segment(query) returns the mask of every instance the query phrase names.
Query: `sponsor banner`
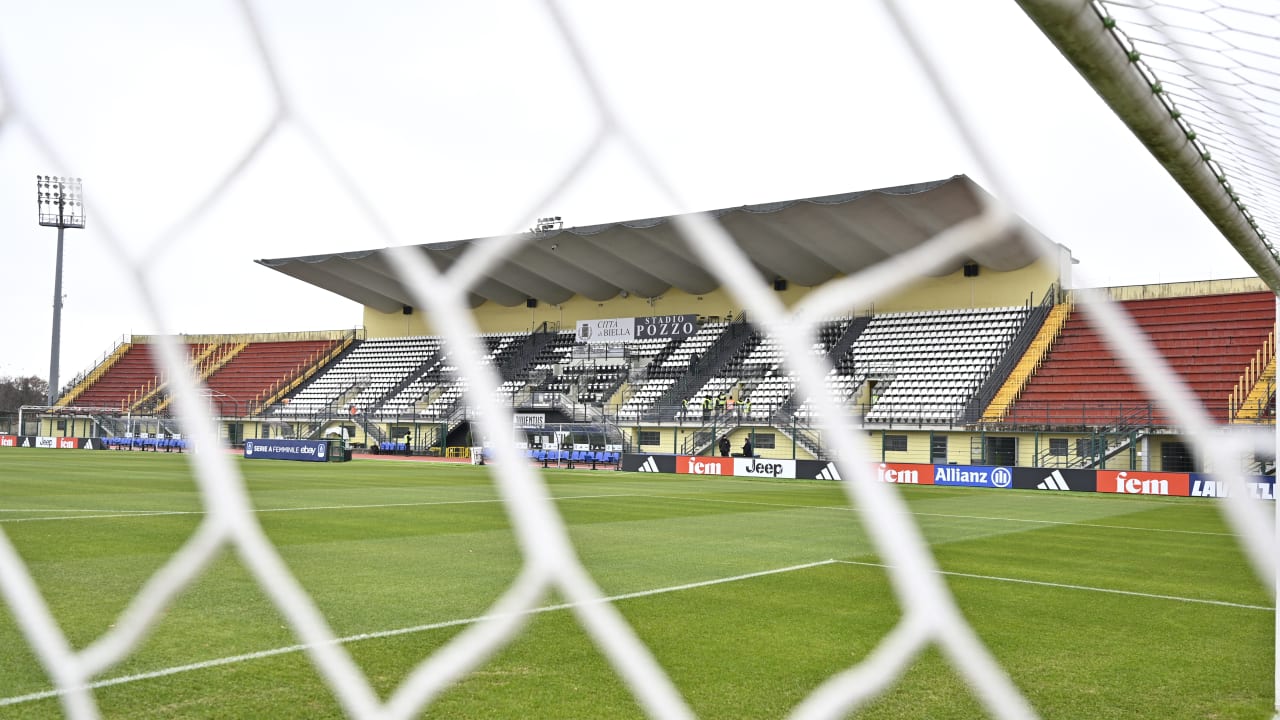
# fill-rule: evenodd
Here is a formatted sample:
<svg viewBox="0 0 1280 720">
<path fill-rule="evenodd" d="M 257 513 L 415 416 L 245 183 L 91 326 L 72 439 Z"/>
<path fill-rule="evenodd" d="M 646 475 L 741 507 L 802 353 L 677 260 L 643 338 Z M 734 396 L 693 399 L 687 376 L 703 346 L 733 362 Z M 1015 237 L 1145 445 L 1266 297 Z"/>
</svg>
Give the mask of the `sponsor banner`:
<svg viewBox="0 0 1280 720">
<path fill-rule="evenodd" d="M 698 328 L 697 314 L 640 317 L 634 318 L 634 339 L 659 338 L 677 338 L 689 336 L 697 332 Z"/>
<path fill-rule="evenodd" d="M 934 465 L 933 481 L 934 485 L 1006 488 L 1011 487 L 1013 478 L 1012 469 L 1004 467 L 954 465 Z"/>
<path fill-rule="evenodd" d="M 814 460 L 796 460 L 795 478 L 802 479 L 841 480 L 841 473 L 834 462 Z"/>
<path fill-rule="evenodd" d="M 1013 488 L 1056 491 L 1096 492 L 1096 474 L 1093 470 L 1013 467 Z"/>
<path fill-rule="evenodd" d="M 513 426 L 523 428 L 541 428 L 545 427 L 545 414 L 541 413 L 515 413 L 513 416 Z"/>
<path fill-rule="evenodd" d="M 623 343 L 631 341 L 634 337 L 635 325 L 635 318 L 610 318 L 607 319 L 581 320 L 577 322 L 576 331 L 576 342 L 581 343 Z"/>
<path fill-rule="evenodd" d="M 90 439 L 73 437 L 31 436 L 0 435 L 0 447 L 17 447 L 55 449 L 77 449 L 85 445 Z"/>
<path fill-rule="evenodd" d="M 79 438 L 78 441 L 80 449 L 93 450 L 106 449 L 101 438 Z"/>
<path fill-rule="evenodd" d="M 733 466 L 732 474 L 737 477 L 757 477 L 794 479 L 797 475 L 796 461 L 787 459 L 776 459 L 736 457 L 732 458 Z"/>
<path fill-rule="evenodd" d="M 323 462 L 328 461 L 328 442 L 324 440 L 255 439 L 245 441 L 243 456 L 247 459 L 266 459 Z"/>
<path fill-rule="evenodd" d="M 1189 475 L 1185 473 L 1149 472 L 1139 470 L 1129 471 L 1104 471 L 1097 471 L 1097 492 L 1128 494 L 1187 496 L 1189 492 Z"/>
<path fill-rule="evenodd" d="M 676 473 L 676 455 L 623 454 L 620 461 L 620 467 L 621 471 L 637 472 Z"/>
<path fill-rule="evenodd" d="M 902 463 L 879 463 L 875 468 L 876 478 L 882 482 L 905 484 L 934 484 L 934 465 L 928 464 Z"/>
<path fill-rule="evenodd" d="M 1224 477 L 1203 473 L 1192 473 L 1189 478 L 1190 482 L 1189 493 L 1190 497 L 1228 497 L 1233 489 Z M 1248 497 L 1266 500 L 1275 500 L 1275 476 L 1244 476 Z"/>
<path fill-rule="evenodd" d="M 688 456 L 676 456 L 676 472 L 682 474 L 707 475 L 734 475 L 735 467 L 734 457 Z"/>
</svg>

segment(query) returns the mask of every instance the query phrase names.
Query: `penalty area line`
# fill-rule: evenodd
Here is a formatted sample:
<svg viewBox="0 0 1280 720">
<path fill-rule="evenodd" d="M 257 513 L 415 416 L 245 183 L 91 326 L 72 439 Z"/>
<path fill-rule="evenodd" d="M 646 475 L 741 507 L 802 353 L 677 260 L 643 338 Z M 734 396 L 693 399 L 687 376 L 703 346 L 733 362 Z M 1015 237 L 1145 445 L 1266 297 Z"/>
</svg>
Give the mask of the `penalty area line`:
<svg viewBox="0 0 1280 720">
<path fill-rule="evenodd" d="M 516 614 L 532 615 L 569 609 L 589 604 L 620 601 L 689 590 L 832 565 L 842 561 L 829 559 L 819 561 L 755 572 L 609 596 L 587 603 L 562 603 L 532 608 Z M 146 672 L 95 681 L 75 690 L 93 690 L 222 666 L 305 651 L 313 646 L 304 643 L 203 661 Z M 346 644 L 359 641 L 384 638 L 461 626 L 505 616 L 488 614 L 475 617 L 358 634 L 336 638 L 330 644 Z M 22 695 L 0 698 L 0 707 L 17 705 L 40 700 L 56 698 L 68 693 L 69 689 L 51 689 Z"/>
</svg>

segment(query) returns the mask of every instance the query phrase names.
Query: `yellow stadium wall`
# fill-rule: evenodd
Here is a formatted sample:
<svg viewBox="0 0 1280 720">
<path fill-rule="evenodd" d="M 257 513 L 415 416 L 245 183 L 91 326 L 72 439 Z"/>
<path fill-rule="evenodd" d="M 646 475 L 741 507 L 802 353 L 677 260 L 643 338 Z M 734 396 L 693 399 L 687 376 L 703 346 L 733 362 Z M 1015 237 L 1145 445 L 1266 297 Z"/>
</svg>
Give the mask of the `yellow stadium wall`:
<svg viewBox="0 0 1280 720">
<path fill-rule="evenodd" d="M 507 307 L 488 301 L 474 310 L 481 332 L 530 332 L 545 327 L 549 329 L 572 329 L 578 320 L 600 318 L 689 314 L 722 320 L 736 316 L 742 309 L 723 289 L 702 295 L 693 295 L 673 289 L 656 299 L 617 296 L 601 303 L 578 295 L 558 305 L 540 302 L 533 309 L 522 305 Z M 1061 264 L 1040 262 L 1016 271 L 997 272 L 981 266 L 978 277 L 965 277 L 961 271 L 937 278 L 923 278 L 901 291 L 866 305 L 847 308 L 845 315 L 956 308 L 1009 306 L 1041 302 L 1044 292 L 1062 277 Z M 364 322 L 368 337 L 392 337 L 439 334 L 422 311 L 385 313 L 365 307 Z M 785 291 L 774 291 L 788 307 L 808 295 L 814 288 L 789 283 Z"/>
<path fill-rule="evenodd" d="M 64 415 L 53 417 L 40 417 L 37 423 L 39 435 L 49 437 L 96 437 L 100 434 L 96 422 L 91 418 L 85 416 Z"/>
<path fill-rule="evenodd" d="M 981 464 L 971 456 L 974 441 L 981 443 L 985 437 L 1016 437 L 1016 465 L 1021 467 L 1046 466 L 1051 467 L 1064 466 L 1077 460 L 1077 440 L 1092 438 L 1090 434 L 1050 432 L 994 433 L 984 434 L 960 431 L 894 430 L 874 430 L 863 433 L 865 441 L 863 449 L 868 459 L 877 462 L 889 462 L 933 464 L 929 453 L 933 436 L 947 437 L 947 462 L 958 465 Z M 1125 450 L 1109 460 L 1104 467 L 1113 470 L 1136 469 L 1162 472 L 1161 448 L 1164 443 L 1183 440 L 1179 435 L 1154 435 L 1139 443 L 1132 454 Z M 631 426 L 622 429 L 635 446 L 641 430 L 660 435 L 658 444 L 639 446 L 634 452 L 676 453 L 696 428 L 680 428 L 668 426 Z M 786 434 L 774 428 L 762 426 L 754 429 L 758 433 L 774 433 L 776 446 L 772 449 L 757 449 L 755 454 L 760 457 L 788 459 L 814 459 L 813 455 L 800 446 L 795 446 Z M 1050 439 L 1067 439 L 1068 455 L 1043 458 L 1041 463 L 1036 462 L 1037 456 L 1048 451 Z M 750 434 L 752 428 L 740 427 L 729 433 L 732 453 L 739 453 L 744 439 Z M 907 451 L 884 450 L 884 435 L 906 435 Z M 713 449 L 704 450 L 703 455 L 716 453 Z"/>
<path fill-rule="evenodd" d="M 622 426 L 622 430 L 632 444 L 633 452 L 668 453 L 678 453 L 688 437 L 692 436 L 697 428 L 693 427 L 651 426 Z M 772 427 L 766 426 L 739 426 L 728 434 L 731 446 L 731 454 L 741 454 L 743 442 L 755 432 L 757 437 L 765 433 L 774 434 L 775 448 L 756 448 L 754 455 L 758 457 L 778 459 L 815 459 L 814 455 L 801 446 L 794 444 L 788 435 Z M 656 444 L 638 445 L 640 431 L 658 434 L 660 441 Z M 703 455 L 719 454 L 714 446 L 702 451 Z"/>
<path fill-rule="evenodd" d="M 1093 438 L 1090 434 L 1046 431 L 1040 432 L 998 432 L 986 433 L 903 430 L 874 430 L 867 433 L 867 451 L 869 459 L 875 461 L 930 464 L 931 438 L 936 435 L 947 437 L 947 462 L 960 465 L 979 464 L 971 457 L 974 439 L 981 443 L 985 437 L 1016 438 L 1016 465 L 1023 467 L 1045 466 L 1050 467 L 1064 466 L 1078 460 L 1076 440 Z M 1104 468 L 1114 470 L 1141 469 L 1151 471 L 1162 471 L 1162 449 L 1164 444 L 1184 441 L 1180 435 L 1151 435 L 1136 445 L 1132 453 L 1126 449 L 1107 461 Z M 1037 462 L 1036 457 L 1048 451 L 1051 439 L 1066 439 L 1068 448 L 1067 456 L 1047 456 Z M 907 451 L 885 451 L 883 435 L 905 435 L 907 439 Z"/>
</svg>

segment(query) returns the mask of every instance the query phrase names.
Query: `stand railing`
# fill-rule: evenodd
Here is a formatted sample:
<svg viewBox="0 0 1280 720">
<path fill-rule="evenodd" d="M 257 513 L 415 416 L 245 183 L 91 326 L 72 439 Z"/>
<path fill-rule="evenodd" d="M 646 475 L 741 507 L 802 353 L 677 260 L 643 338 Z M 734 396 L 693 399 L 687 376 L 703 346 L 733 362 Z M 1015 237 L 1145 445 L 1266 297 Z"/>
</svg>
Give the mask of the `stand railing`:
<svg viewBox="0 0 1280 720">
<path fill-rule="evenodd" d="M 1261 348 L 1257 349 L 1245 370 L 1240 376 L 1228 399 L 1229 422 L 1248 419 L 1256 419 L 1262 415 L 1262 411 L 1274 395 L 1274 383 L 1275 373 L 1274 362 L 1276 354 L 1275 343 L 1277 339 L 1273 328 L 1269 333 Z M 1263 387 L 1261 393 L 1253 392 L 1267 375 L 1271 381 L 1270 387 Z"/>
</svg>

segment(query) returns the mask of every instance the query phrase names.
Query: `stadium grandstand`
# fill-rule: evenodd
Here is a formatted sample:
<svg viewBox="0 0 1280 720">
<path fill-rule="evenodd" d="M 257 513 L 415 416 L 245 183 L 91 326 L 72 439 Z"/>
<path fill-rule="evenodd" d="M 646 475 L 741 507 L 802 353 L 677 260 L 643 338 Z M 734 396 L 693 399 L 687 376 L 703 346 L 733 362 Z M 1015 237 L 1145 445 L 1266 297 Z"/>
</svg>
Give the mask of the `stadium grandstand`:
<svg viewBox="0 0 1280 720">
<path fill-rule="evenodd" d="M 736 451 L 749 439 L 758 457 L 829 459 L 833 454 L 810 398 L 801 395 L 775 334 L 751 321 L 683 244 L 669 217 L 570 228 L 553 218 L 530 231 L 532 237 L 472 287 L 470 300 L 486 351 L 483 361 L 501 377 L 500 401 L 515 412 L 514 440 L 533 457 L 617 462 L 620 452 L 715 454 L 721 437 Z M 862 424 L 874 456 L 893 462 L 1188 471 L 1200 469 L 1176 427 L 1075 308 L 1070 251 L 1060 244 L 1056 262 L 1042 261 L 1025 238 L 1012 233 L 889 296 L 821 322 L 810 349 L 830 366 L 824 387 Z M 188 359 L 228 445 L 256 438 L 314 438 L 340 434 L 356 451 L 455 456 L 497 439 L 477 437 L 467 388 L 447 346 L 395 271 L 388 249 L 258 261 L 263 265 L 363 305 L 363 328 L 325 332 L 181 337 Z M 834 279 L 847 276 L 911 248 L 982 210 L 986 192 L 964 175 L 933 182 L 711 211 L 733 236 L 764 283 L 789 306 Z M 1105 289 L 1148 335 L 1201 405 L 1218 423 L 1275 423 L 1275 309 L 1272 295 L 1258 279 L 1245 279 Z M 181 438 L 181 429 L 168 411 L 167 379 L 150 351 L 152 338 L 135 335 L 65 387 L 56 406 L 27 417 L 34 435 Z M 459 260 L 477 239 L 416 246 L 441 271 Z M 1271 472 L 1273 461 L 1264 458 L 1251 469 Z"/>
</svg>

